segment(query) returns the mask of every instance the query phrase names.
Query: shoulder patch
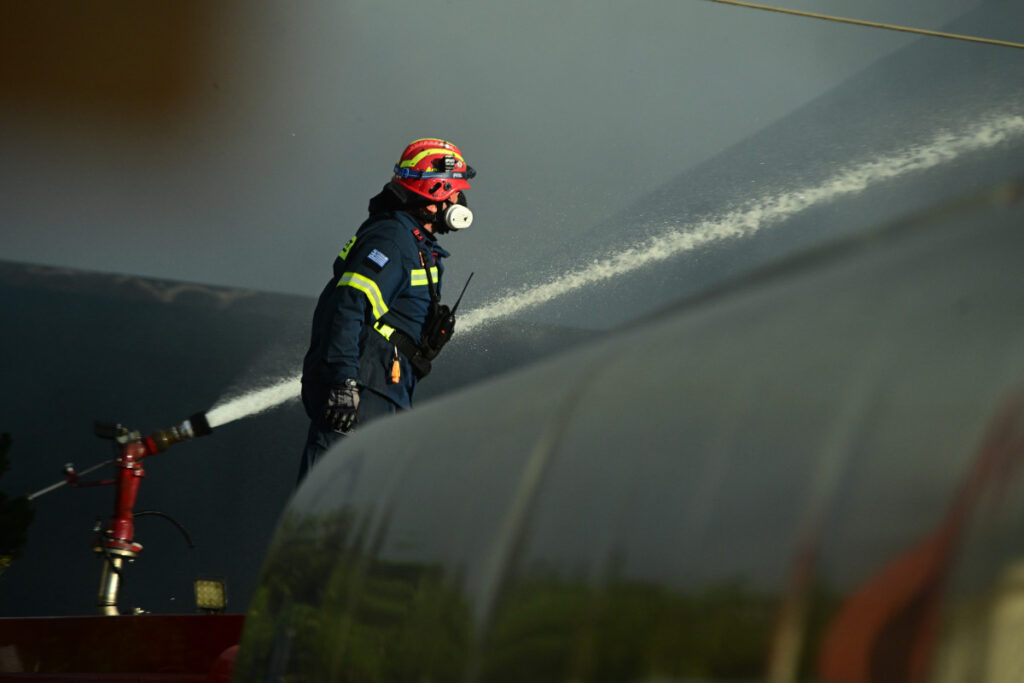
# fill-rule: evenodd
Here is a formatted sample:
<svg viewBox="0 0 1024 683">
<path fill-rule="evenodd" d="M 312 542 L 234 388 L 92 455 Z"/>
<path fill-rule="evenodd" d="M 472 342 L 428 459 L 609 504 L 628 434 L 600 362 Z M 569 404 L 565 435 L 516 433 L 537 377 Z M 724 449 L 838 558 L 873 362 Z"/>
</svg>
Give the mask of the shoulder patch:
<svg viewBox="0 0 1024 683">
<path fill-rule="evenodd" d="M 376 272 L 380 272 L 385 267 L 389 261 L 389 257 L 379 250 L 375 248 L 365 257 L 364 262 Z"/>
<path fill-rule="evenodd" d="M 345 260 L 355 243 L 358 237 L 353 236 L 341 251 L 339 257 L 343 260 Z"/>
</svg>

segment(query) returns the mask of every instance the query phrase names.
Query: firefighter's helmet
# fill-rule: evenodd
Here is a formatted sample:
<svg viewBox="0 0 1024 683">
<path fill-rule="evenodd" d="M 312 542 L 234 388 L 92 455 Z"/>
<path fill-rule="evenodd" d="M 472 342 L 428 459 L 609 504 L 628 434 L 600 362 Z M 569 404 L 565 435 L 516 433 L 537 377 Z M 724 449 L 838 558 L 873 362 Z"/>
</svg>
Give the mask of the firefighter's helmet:
<svg viewBox="0 0 1024 683">
<path fill-rule="evenodd" d="M 465 161 L 459 149 L 453 143 L 437 138 L 415 140 L 406 147 L 394 169 L 397 184 L 424 198 L 439 202 L 446 200 L 452 193 L 470 188 L 469 180 L 475 176 L 475 172 Z"/>
</svg>

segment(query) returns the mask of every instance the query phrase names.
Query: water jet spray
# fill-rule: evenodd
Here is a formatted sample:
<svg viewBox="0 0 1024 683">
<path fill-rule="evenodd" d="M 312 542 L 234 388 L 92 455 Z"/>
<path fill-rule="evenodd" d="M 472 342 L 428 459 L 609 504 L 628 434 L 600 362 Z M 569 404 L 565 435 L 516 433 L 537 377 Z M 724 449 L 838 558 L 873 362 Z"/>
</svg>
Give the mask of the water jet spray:
<svg viewBox="0 0 1024 683">
<path fill-rule="evenodd" d="M 658 235 L 629 247 L 617 247 L 616 253 L 527 289 L 517 289 L 467 313 L 460 321 L 460 330 L 463 335 L 492 321 L 508 317 L 592 286 L 716 243 L 746 237 L 776 225 L 806 210 L 912 173 L 923 171 L 948 163 L 963 155 L 993 147 L 1024 136 L 1024 116 L 1013 112 L 996 112 L 976 120 L 960 131 L 938 131 L 930 138 L 875 158 L 849 164 L 818 183 L 751 198 L 734 208 L 689 224 L 668 226 Z M 296 375 L 219 403 L 209 411 L 210 425 L 217 426 L 266 411 L 301 395 L 301 378 Z"/>
</svg>

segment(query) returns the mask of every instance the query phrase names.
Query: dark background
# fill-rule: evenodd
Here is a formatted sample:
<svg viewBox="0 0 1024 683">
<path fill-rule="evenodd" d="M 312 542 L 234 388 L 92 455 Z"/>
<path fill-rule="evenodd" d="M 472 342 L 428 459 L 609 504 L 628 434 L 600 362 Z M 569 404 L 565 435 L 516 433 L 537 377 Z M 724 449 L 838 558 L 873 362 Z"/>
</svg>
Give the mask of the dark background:
<svg viewBox="0 0 1024 683">
<path fill-rule="evenodd" d="M 447 292 L 474 269 L 461 329 L 418 396 L 420 403 L 574 345 L 792 253 L 926 210 L 1024 173 L 1024 51 L 882 33 L 697 4 L 653 3 L 629 25 L 609 7 L 575 19 L 569 9 L 525 8 L 515 16 L 468 5 L 425 17 L 349 4 L 334 23 L 273 8 L 169 3 L 153 15 L 127 13 L 115 2 L 97 5 L 121 20 L 95 23 L 70 3 L 45 11 L 5 6 L 0 17 L 3 119 L 0 126 L 0 313 L 5 333 L 0 340 L 0 431 L 12 433 L 11 470 L 0 481 L 8 496 L 31 492 L 59 480 L 64 462 L 83 468 L 112 456 L 108 445 L 91 436 L 93 419 L 113 420 L 146 432 L 170 426 L 225 399 L 298 374 L 313 302 L 333 259 L 407 138 L 450 133 L 482 173 L 472 195 L 479 223 L 444 242 L 455 252 Z M 137 507 L 170 513 L 190 530 L 198 547 L 190 552 L 174 527 L 155 517 L 139 519 L 136 535 L 146 548 L 128 574 L 121 604 L 161 612 L 192 611 L 191 580 L 200 573 L 227 577 L 232 611 L 244 611 L 277 517 L 291 493 L 306 424 L 296 400 L 149 459 Z M 64 488 L 39 499 L 27 547 L 0 579 L 0 611 L 4 616 L 92 613 L 101 567 L 90 551 L 94 520 L 110 515 L 113 490 Z M 999 38 L 1024 22 L 1015 3 L 944 3 L 932 27 Z M 419 32 L 449 21 L 464 50 L 456 76 L 432 62 L 382 59 Z M 665 235 L 692 232 L 749 218 L 748 230 L 630 266 L 628 249 Z M 502 55 L 525 52 L 517 41 L 484 50 L 478 44 L 513 19 L 548 37 L 528 59 L 548 59 L 546 72 L 497 67 Z M 892 172 L 763 221 L 775 201 L 828 188 L 830 180 L 880 161 Z M 521 308 L 519 298 L 623 253 L 627 262 L 620 274 L 564 287 L 545 303 Z M 911 3 L 889 21 L 912 23 L 925 3 Z M 452 93 L 464 95 L 455 115 L 436 103 Z M 633 42 L 653 46 L 624 61 L 615 61 Z M 355 47 L 382 36 L 380 52 L 360 53 Z M 919 169 L 908 161 L 923 149 L 932 153 Z M 836 1 L 837 14 L 869 9 Z M 441 71 L 424 80 L 412 76 L 433 65 Z M 85 28 L 102 25 L 106 32 L 93 39 Z M 455 31 L 475 24 L 490 32 Z"/>
</svg>

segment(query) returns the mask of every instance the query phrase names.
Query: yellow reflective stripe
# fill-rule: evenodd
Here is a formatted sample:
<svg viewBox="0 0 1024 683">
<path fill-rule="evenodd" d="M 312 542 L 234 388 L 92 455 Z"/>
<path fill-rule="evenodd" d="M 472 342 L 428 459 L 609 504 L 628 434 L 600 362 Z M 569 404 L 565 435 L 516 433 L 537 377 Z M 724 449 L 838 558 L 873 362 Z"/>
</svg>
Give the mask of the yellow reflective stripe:
<svg viewBox="0 0 1024 683">
<path fill-rule="evenodd" d="M 427 275 L 426 269 L 415 269 L 410 271 L 411 279 L 410 283 L 412 286 L 423 285 L 428 285 L 429 281 Z M 431 277 L 435 283 L 438 281 L 438 270 L 436 266 L 431 267 Z"/>
<path fill-rule="evenodd" d="M 375 319 L 378 319 L 388 312 L 388 308 L 380 291 L 376 283 L 364 276 L 357 273 L 347 272 L 342 275 L 338 282 L 337 286 L 350 286 L 360 291 L 366 296 L 372 307 Z"/>
<path fill-rule="evenodd" d="M 400 167 L 405 167 L 414 168 L 421 160 L 427 156 L 437 154 L 453 156 L 464 163 L 464 159 L 461 155 L 450 149 L 440 148 L 433 148 L 422 151 L 410 160 L 403 161 L 400 163 Z"/>
<path fill-rule="evenodd" d="M 339 256 L 342 260 L 346 259 L 348 254 L 354 245 L 356 241 L 357 237 L 353 236 L 346 245 L 340 252 Z"/>
<path fill-rule="evenodd" d="M 395 330 L 396 329 L 384 323 L 378 321 L 373 327 L 386 339 L 390 340 L 390 337 Z"/>
</svg>

